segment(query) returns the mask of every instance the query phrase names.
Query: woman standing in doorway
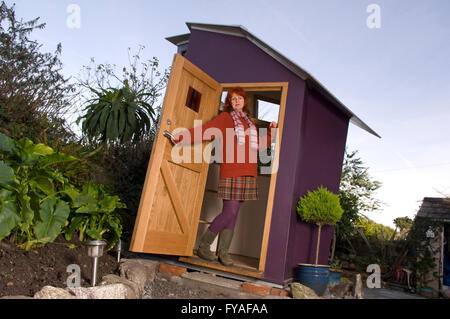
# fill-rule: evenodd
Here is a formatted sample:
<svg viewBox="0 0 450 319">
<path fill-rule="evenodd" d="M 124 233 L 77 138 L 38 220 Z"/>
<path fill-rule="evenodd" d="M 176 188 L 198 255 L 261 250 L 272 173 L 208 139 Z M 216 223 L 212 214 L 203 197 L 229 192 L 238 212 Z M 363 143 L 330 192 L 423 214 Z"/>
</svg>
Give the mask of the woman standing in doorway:
<svg viewBox="0 0 450 319">
<path fill-rule="evenodd" d="M 207 123 L 201 126 L 201 140 L 194 140 L 194 128 L 189 131 L 190 135 L 179 133 L 175 135 L 173 140 L 175 144 L 185 145 L 208 140 L 213 140 L 215 136 L 204 136 L 203 132 L 210 128 L 219 129 L 221 133 L 222 153 L 222 160 L 220 164 L 220 173 L 218 189 L 218 198 L 223 200 L 223 210 L 212 222 L 200 241 L 197 254 L 200 258 L 211 261 L 215 259 L 214 253 L 210 251 L 210 246 L 219 232 L 218 258 L 221 263 L 227 266 L 232 266 L 233 262 L 228 253 L 232 240 L 235 226 L 240 208 L 246 200 L 258 200 L 258 192 L 257 175 L 258 169 L 256 157 L 258 151 L 270 147 L 272 139 L 270 128 L 277 128 L 277 122 L 271 122 L 266 137 L 268 143 L 260 143 L 257 127 L 250 119 L 248 109 L 249 100 L 242 88 L 236 87 L 228 90 L 223 112 Z M 227 130 L 233 130 L 235 134 L 227 134 Z M 245 160 L 242 160 L 241 154 L 245 154 Z M 185 136 L 189 137 L 184 140 Z"/>
</svg>

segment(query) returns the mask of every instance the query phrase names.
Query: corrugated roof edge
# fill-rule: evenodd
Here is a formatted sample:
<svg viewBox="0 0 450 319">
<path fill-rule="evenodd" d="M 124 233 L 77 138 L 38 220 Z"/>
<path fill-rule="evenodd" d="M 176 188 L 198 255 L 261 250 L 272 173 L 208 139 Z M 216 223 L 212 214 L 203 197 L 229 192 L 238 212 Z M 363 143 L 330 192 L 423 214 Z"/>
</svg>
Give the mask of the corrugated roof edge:
<svg viewBox="0 0 450 319">
<path fill-rule="evenodd" d="M 450 222 L 450 198 L 425 197 L 423 200 L 421 205 L 417 213 L 417 217 L 427 218 L 432 220 L 444 222 Z"/>
<path fill-rule="evenodd" d="M 187 22 L 186 24 L 190 30 L 194 29 L 242 37 L 246 38 L 287 68 L 302 79 L 306 81 L 309 86 L 315 89 L 320 93 L 345 114 L 350 117 L 350 121 L 355 125 L 375 136 L 381 139 L 381 136 L 379 135 L 343 104 L 332 94 L 316 79 L 309 73 L 295 63 L 249 32 L 246 28 L 240 25 L 228 25 L 208 24 Z M 185 34 L 166 38 L 167 40 L 176 45 L 179 45 L 188 42 L 190 34 Z"/>
</svg>

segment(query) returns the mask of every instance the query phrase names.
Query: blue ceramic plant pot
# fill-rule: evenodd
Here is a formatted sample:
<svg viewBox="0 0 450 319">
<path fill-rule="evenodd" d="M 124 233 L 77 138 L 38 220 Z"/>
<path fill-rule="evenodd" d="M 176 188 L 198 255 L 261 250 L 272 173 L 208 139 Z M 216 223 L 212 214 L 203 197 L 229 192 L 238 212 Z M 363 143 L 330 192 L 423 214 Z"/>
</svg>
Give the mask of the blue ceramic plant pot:
<svg viewBox="0 0 450 319">
<path fill-rule="evenodd" d="M 327 265 L 298 264 L 298 279 L 299 283 L 308 287 L 315 291 L 317 295 L 322 296 L 324 293 L 327 287 L 329 279 L 329 266 Z"/>
<path fill-rule="evenodd" d="M 341 276 L 341 272 L 336 270 L 331 270 L 329 271 L 329 275 L 328 286 L 330 286 L 331 287 L 340 283 Z"/>
</svg>

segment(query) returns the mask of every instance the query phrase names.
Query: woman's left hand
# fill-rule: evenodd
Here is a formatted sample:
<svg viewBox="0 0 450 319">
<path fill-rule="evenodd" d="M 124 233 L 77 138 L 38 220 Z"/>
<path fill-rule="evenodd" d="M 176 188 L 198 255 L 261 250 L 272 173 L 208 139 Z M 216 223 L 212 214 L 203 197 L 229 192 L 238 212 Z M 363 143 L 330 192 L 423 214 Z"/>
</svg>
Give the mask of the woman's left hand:
<svg viewBox="0 0 450 319">
<path fill-rule="evenodd" d="M 278 126 L 277 122 L 271 122 L 269 126 L 269 128 L 277 128 Z"/>
</svg>

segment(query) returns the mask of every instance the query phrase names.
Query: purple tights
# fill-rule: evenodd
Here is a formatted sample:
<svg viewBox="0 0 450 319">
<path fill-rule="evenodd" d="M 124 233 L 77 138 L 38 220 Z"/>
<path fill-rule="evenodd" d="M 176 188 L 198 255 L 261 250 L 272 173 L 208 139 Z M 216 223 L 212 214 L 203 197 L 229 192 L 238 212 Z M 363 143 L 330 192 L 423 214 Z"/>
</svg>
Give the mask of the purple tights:
<svg viewBox="0 0 450 319">
<path fill-rule="evenodd" d="M 234 229 L 236 223 L 239 210 L 244 201 L 232 200 L 223 200 L 223 209 L 221 214 L 220 214 L 214 219 L 209 228 L 213 232 L 217 234 L 224 229 Z"/>
</svg>

